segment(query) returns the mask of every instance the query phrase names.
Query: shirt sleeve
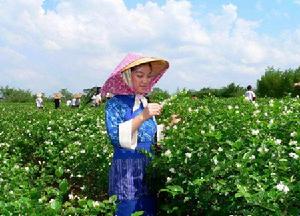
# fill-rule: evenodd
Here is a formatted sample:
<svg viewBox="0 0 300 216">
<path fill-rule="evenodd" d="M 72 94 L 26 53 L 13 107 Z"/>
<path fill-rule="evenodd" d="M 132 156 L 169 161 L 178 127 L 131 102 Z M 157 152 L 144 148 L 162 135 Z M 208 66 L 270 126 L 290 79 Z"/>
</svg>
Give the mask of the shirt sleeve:
<svg viewBox="0 0 300 216">
<path fill-rule="evenodd" d="M 129 149 L 135 149 L 137 145 L 137 130 L 132 136 L 132 119 L 125 121 L 125 116 L 127 112 L 130 108 L 121 103 L 122 102 L 115 98 L 111 98 L 107 103 L 105 112 L 106 116 L 106 125 L 107 131 L 113 145 L 121 146 L 121 147 Z"/>
<path fill-rule="evenodd" d="M 158 125 L 157 126 L 157 133 L 156 134 L 157 138 L 156 136 L 157 142 L 158 143 L 164 139 L 164 127 L 165 129 L 164 124 L 160 124 Z"/>
</svg>

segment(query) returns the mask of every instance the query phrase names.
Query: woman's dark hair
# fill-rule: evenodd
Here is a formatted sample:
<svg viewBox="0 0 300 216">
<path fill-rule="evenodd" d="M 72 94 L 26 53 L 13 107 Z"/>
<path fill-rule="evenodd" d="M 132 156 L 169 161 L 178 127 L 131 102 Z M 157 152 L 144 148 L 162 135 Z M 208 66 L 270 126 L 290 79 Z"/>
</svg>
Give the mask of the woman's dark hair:
<svg viewBox="0 0 300 216">
<path fill-rule="evenodd" d="M 252 88 L 251 84 L 250 86 L 249 84 L 247 87 L 247 90 L 251 90 Z"/>
</svg>

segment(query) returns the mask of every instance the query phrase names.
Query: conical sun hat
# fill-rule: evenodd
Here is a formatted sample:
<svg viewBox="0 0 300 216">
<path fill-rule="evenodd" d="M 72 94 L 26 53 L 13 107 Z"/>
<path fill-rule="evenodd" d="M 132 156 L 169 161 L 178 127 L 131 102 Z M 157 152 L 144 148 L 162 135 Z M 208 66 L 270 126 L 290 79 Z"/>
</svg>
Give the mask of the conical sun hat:
<svg viewBox="0 0 300 216">
<path fill-rule="evenodd" d="M 41 94 L 40 92 L 36 94 L 37 99 L 38 98 L 41 98 L 42 96 L 42 92 Z"/>
<path fill-rule="evenodd" d="M 75 98 L 81 98 L 83 94 L 81 93 L 76 93 L 72 96 Z"/>
<path fill-rule="evenodd" d="M 61 99 L 62 95 L 63 96 L 59 91 L 58 93 L 54 93 L 53 96 L 54 99 Z"/>
<path fill-rule="evenodd" d="M 151 63 L 152 73 L 154 73 L 154 77 L 151 81 L 148 87 L 146 92 L 150 92 L 152 88 L 158 81 L 169 67 L 169 63 L 165 60 L 160 58 L 151 57 L 147 57 L 140 55 L 131 53 L 126 56 L 110 75 L 104 84 L 101 89 L 101 93 L 104 97 L 108 93 L 115 95 L 120 95 L 135 94 L 135 91 L 123 80 L 122 73 L 133 67 L 147 63 Z"/>
</svg>

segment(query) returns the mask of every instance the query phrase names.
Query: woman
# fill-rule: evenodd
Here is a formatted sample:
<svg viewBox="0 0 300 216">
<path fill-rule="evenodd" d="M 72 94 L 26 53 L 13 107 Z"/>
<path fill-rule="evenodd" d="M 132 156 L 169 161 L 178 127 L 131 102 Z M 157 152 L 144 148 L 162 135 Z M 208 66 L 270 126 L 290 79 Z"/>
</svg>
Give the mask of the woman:
<svg viewBox="0 0 300 216">
<path fill-rule="evenodd" d="M 102 88 L 102 95 L 109 93 L 116 95 L 108 100 L 106 106 L 106 126 L 109 137 L 114 147 L 114 154 L 109 175 L 109 195 L 117 195 L 119 203 L 117 207 L 116 215 L 121 216 L 128 216 L 137 211 L 144 211 L 144 215 L 155 215 L 155 199 L 151 196 L 145 183 L 145 175 L 146 167 L 149 162 L 149 158 L 140 151 L 146 151 L 151 153 L 151 146 L 154 145 L 154 138 L 157 126 L 154 117 L 162 112 L 162 106 L 156 103 L 148 103 L 144 95 L 148 93 L 152 88 L 154 84 L 158 81 L 169 66 L 168 62 L 164 60 L 150 57 L 144 57 L 134 54 L 128 54 L 111 75 Z"/>
</svg>

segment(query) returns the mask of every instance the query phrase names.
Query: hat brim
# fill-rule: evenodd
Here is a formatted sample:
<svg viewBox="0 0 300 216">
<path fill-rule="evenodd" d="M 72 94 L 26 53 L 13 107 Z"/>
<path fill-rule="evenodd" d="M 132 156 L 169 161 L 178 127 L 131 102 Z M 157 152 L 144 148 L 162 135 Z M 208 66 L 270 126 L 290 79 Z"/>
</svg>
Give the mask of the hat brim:
<svg viewBox="0 0 300 216">
<path fill-rule="evenodd" d="M 82 96 L 82 94 L 74 94 L 73 97 L 76 98 L 81 98 Z"/>
<path fill-rule="evenodd" d="M 61 99 L 63 95 L 60 93 L 55 93 L 53 96 L 54 99 Z"/>
<path fill-rule="evenodd" d="M 149 63 L 151 64 L 152 72 L 153 75 L 156 76 L 160 75 L 163 72 L 169 67 L 169 65 L 168 61 L 161 59 L 150 57 L 144 57 L 139 59 L 138 59 L 129 64 L 122 69 L 121 72 L 123 72 L 127 70 L 136 66 L 144 64 Z"/>
</svg>

